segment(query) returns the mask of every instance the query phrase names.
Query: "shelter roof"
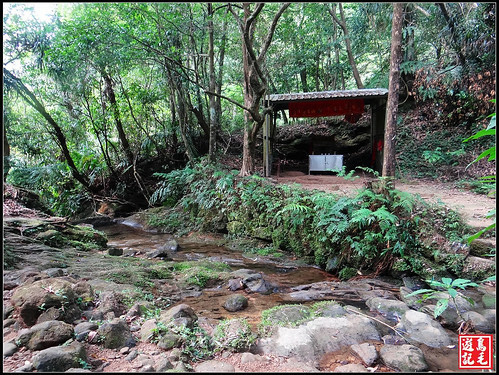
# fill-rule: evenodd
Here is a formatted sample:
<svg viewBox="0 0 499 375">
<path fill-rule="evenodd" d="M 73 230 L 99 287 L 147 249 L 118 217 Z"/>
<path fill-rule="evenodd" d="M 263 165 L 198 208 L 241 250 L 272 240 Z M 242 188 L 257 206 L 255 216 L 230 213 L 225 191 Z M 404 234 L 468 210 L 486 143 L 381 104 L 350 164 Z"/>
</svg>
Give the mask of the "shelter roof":
<svg viewBox="0 0 499 375">
<path fill-rule="evenodd" d="M 305 101 L 343 99 L 386 99 L 388 95 L 388 90 L 383 88 L 376 88 L 374 89 L 341 90 L 333 91 L 312 92 L 300 93 L 276 94 L 268 95 L 266 99 L 268 104 L 276 109 L 288 109 L 288 105 L 290 102 Z"/>
</svg>

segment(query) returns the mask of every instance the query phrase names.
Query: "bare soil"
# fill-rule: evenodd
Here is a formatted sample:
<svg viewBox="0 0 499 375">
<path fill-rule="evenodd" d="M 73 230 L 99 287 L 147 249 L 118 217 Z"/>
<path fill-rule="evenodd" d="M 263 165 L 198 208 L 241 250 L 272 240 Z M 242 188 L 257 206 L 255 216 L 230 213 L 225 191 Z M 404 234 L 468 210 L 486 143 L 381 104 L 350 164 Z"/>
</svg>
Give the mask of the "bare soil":
<svg viewBox="0 0 499 375">
<path fill-rule="evenodd" d="M 453 183 L 448 183 L 436 182 L 428 180 L 395 180 L 395 189 L 419 195 L 427 201 L 435 203 L 442 202 L 448 207 L 460 213 L 465 221 L 472 227 L 482 229 L 492 224 L 494 220 L 486 218 L 488 212 L 495 209 L 496 203 L 495 197 L 490 197 L 485 195 L 481 195 L 468 190 L 457 189 Z M 350 195 L 354 194 L 356 190 L 362 188 L 371 178 L 367 176 L 357 175 L 354 180 L 346 179 L 335 175 L 315 174 L 308 175 L 304 173 L 295 171 L 288 171 L 272 177 L 276 182 L 284 184 L 291 184 L 295 183 L 299 184 L 306 189 L 315 189 L 342 195 Z"/>
</svg>

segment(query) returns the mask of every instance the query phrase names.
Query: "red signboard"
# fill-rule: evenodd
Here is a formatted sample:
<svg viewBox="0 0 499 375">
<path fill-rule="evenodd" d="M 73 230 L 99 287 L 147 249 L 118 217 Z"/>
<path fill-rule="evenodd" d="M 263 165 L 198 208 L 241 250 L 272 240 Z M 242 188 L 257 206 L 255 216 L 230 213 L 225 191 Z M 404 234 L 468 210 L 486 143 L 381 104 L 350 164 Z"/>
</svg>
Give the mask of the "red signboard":
<svg viewBox="0 0 499 375">
<path fill-rule="evenodd" d="M 335 100 L 308 101 L 296 102 L 289 102 L 289 117 L 316 117 L 339 116 L 343 115 L 352 116 L 359 115 L 364 112 L 364 99 L 339 99 Z"/>
<path fill-rule="evenodd" d="M 493 365 L 493 335 L 459 335 L 459 369 L 492 369 Z"/>
</svg>

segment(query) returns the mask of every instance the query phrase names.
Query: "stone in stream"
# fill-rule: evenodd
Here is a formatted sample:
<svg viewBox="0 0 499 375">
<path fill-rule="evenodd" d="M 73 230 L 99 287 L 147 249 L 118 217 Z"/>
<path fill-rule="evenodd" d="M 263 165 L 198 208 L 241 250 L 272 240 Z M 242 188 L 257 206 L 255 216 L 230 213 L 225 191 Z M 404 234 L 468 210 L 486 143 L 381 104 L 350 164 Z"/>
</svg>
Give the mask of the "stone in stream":
<svg viewBox="0 0 499 375">
<path fill-rule="evenodd" d="M 263 294 L 267 294 L 272 293 L 272 287 L 263 277 L 261 273 L 247 269 L 240 269 L 231 273 L 232 278 L 241 279 L 242 284 L 252 292 Z"/>
<path fill-rule="evenodd" d="M 230 312 L 234 312 L 239 311 L 245 309 L 248 305 L 248 299 L 244 296 L 239 294 L 235 294 L 230 296 L 225 300 L 223 306 L 226 310 Z"/>
<path fill-rule="evenodd" d="M 451 344 L 451 340 L 449 335 L 440 324 L 431 317 L 431 316 L 424 313 L 412 310 L 407 310 L 401 318 L 401 321 L 397 324 L 395 328 L 407 332 L 411 340 L 422 343 L 434 348 L 439 348 Z"/>
</svg>

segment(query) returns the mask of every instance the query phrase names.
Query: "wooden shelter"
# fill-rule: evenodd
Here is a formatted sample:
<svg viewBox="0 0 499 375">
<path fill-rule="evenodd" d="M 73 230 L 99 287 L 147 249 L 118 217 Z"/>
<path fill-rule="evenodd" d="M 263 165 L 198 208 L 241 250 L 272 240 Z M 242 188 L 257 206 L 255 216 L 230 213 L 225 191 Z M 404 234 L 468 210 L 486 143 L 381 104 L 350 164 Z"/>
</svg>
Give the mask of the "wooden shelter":
<svg viewBox="0 0 499 375">
<path fill-rule="evenodd" d="M 270 177 L 272 169 L 272 144 L 276 130 L 276 115 L 278 111 L 289 110 L 289 117 L 300 118 L 339 116 L 345 116 L 345 120 L 355 123 L 369 106 L 371 114 L 371 145 L 374 161 L 374 169 L 381 172 L 382 168 L 384 132 L 385 127 L 386 105 L 389 90 L 378 88 L 376 89 L 364 89 L 284 94 L 267 95 L 264 101 L 265 108 L 272 108 L 266 115 L 265 122 L 263 126 L 263 151 L 264 177 Z"/>
</svg>

